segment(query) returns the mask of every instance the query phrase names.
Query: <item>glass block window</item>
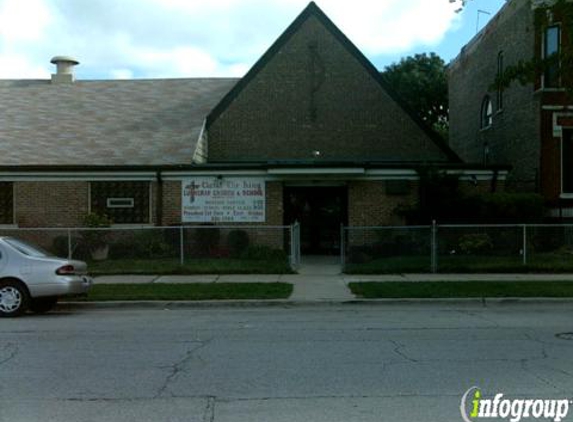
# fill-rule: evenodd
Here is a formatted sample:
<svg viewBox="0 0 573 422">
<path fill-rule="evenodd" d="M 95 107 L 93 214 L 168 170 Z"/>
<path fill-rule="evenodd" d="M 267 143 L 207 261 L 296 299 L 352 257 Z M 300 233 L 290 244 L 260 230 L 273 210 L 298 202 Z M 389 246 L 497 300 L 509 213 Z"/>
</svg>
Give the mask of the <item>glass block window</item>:
<svg viewBox="0 0 573 422">
<path fill-rule="evenodd" d="M 14 224 L 14 213 L 13 190 L 13 182 L 0 182 L 0 224 Z"/>
<path fill-rule="evenodd" d="M 112 220 L 114 224 L 147 224 L 151 222 L 150 215 L 150 182 L 123 181 L 111 182 L 91 182 L 91 212 L 99 214 L 105 214 Z"/>
</svg>

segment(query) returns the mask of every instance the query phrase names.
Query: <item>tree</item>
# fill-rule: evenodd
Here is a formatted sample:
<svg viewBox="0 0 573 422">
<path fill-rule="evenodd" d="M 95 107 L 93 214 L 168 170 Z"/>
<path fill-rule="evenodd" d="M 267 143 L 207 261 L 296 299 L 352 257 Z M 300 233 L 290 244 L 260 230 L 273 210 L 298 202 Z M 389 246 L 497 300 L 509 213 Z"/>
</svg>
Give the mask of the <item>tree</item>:
<svg viewBox="0 0 573 422">
<path fill-rule="evenodd" d="M 456 11 L 456 13 L 460 13 L 466 5 L 470 0 L 449 0 L 450 3 L 453 3 L 459 5 L 459 7 Z"/>
<path fill-rule="evenodd" d="M 422 120 L 447 139 L 448 121 L 448 87 L 445 62 L 435 53 L 428 54 L 419 54 L 401 59 L 399 63 L 395 63 L 386 67 L 382 74 L 385 79 Z"/>
</svg>

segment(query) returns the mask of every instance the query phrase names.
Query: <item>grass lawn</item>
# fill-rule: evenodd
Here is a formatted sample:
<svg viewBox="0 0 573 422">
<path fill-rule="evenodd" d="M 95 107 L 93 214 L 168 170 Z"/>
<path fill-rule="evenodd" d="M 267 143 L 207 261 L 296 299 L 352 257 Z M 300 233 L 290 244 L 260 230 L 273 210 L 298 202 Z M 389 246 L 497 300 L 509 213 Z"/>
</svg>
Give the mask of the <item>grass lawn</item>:
<svg viewBox="0 0 573 422">
<path fill-rule="evenodd" d="M 493 297 L 573 297 L 573 282 L 562 281 L 540 282 L 463 282 L 368 282 L 350 283 L 349 287 L 355 295 L 365 298 L 470 298 Z"/>
<path fill-rule="evenodd" d="M 501 273 L 514 272 L 518 273 L 531 272 L 545 272 L 549 273 L 568 272 L 573 272 L 573 255 L 549 254 L 536 254 L 528 258 L 528 265 L 523 265 L 521 256 L 484 256 L 454 255 L 438 256 L 438 272 L 445 273 L 464 273 L 497 272 Z M 350 274 L 380 274 L 414 272 L 415 273 L 431 271 L 430 256 L 397 256 L 377 259 L 361 264 L 346 264 L 344 272 Z"/>
<path fill-rule="evenodd" d="M 178 259 L 147 259 L 143 260 L 133 259 L 125 259 L 98 261 L 94 261 L 88 262 L 88 269 L 90 274 L 95 275 L 140 274 L 152 274 L 165 275 L 182 274 L 186 275 L 193 274 L 287 274 L 293 272 L 286 261 L 245 260 L 221 258 L 222 259 L 206 259 L 186 260 L 182 267 Z"/>
<path fill-rule="evenodd" d="M 86 297 L 68 299 L 72 301 L 127 301 L 150 300 L 168 300 L 172 301 L 185 300 L 208 300 L 259 299 L 286 299 L 291 295 L 293 288 L 292 284 L 284 283 L 193 283 L 189 284 L 95 284 Z"/>
</svg>

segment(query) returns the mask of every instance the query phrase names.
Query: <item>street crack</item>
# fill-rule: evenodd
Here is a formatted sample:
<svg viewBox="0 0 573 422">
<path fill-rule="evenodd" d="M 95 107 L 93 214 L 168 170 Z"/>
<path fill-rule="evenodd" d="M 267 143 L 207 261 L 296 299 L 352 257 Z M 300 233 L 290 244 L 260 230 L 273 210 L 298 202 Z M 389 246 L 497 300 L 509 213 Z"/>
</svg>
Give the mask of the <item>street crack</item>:
<svg viewBox="0 0 573 422">
<path fill-rule="evenodd" d="M 207 404 L 204 413 L 203 418 L 203 422 L 213 422 L 215 419 L 215 409 L 216 397 L 210 395 L 207 399 Z"/>
<path fill-rule="evenodd" d="M 406 346 L 395 341 L 393 340 L 389 340 L 395 347 L 393 350 L 394 353 L 411 363 L 415 363 L 419 362 L 415 359 L 411 358 L 405 354 L 402 350 Z"/>
<path fill-rule="evenodd" d="M 2 349 L 2 355 L 7 354 L 8 356 L 1 360 L 0 361 L 0 366 L 7 363 L 13 359 L 15 358 L 19 351 L 19 349 L 17 345 L 12 343 L 7 343 Z"/>
<path fill-rule="evenodd" d="M 170 366 L 170 371 L 154 398 L 159 398 L 166 392 L 168 388 L 170 383 L 176 378 L 179 373 L 183 372 L 186 364 L 195 357 L 195 353 L 201 349 L 207 346 L 210 342 L 210 341 L 201 342 L 198 346 L 187 351 L 183 357 L 179 360 Z"/>
</svg>

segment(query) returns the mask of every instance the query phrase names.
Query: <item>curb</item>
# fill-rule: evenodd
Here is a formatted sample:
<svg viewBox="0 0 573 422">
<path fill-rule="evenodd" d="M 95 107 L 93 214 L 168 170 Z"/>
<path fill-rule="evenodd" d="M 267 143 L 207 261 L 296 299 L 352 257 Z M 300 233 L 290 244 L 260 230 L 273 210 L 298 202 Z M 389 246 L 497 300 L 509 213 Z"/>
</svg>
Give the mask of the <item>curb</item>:
<svg viewBox="0 0 573 422">
<path fill-rule="evenodd" d="M 150 309 L 165 310 L 188 309 L 233 308 L 284 307 L 282 308 L 352 305 L 414 305 L 418 304 L 425 305 L 476 305 L 484 307 L 491 305 L 538 304 L 562 304 L 573 305 L 573 297 L 571 298 L 449 298 L 437 299 L 425 298 L 369 299 L 335 300 L 293 301 L 280 299 L 274 300 L 241 300 L 185 301 L 116 301 L 94 302 L 59 302 L 57 308 L 58 310 L 75 309 L 123 309 L 127 310 Z"/>
</svg>

